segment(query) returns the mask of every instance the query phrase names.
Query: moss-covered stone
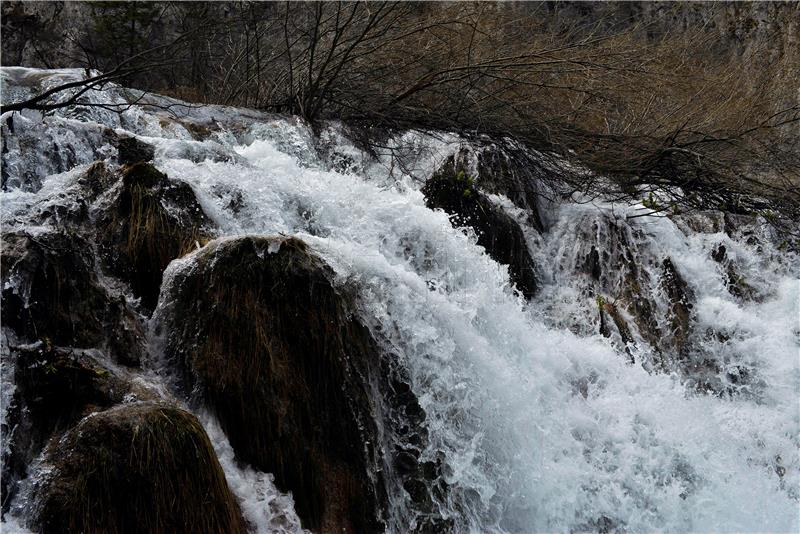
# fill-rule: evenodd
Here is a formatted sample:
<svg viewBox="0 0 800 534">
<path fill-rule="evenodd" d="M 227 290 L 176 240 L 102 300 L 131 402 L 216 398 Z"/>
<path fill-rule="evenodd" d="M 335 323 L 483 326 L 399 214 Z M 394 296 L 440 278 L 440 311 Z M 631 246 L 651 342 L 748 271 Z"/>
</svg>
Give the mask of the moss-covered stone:
<svg viewBox="0 0 800 534">
<path fill-rule="evenodd" d="M 528 218 L 528 223 L 539 231 L 543 231 L 544 227 L 539 211 L 539 182 L 545 182 L 563 179 L 556 175 L 557 167 L 547 164 L 544 156 L 537 162 L 529 152 L 510 146 L 501 147 L 496 145 L 490 145 L 479 151 L 477 157 L 478 183 L 481 189 L 493 194 L 497 194 L 505 196 L 518 207 L 524 210 Z"/>
<path fill-rule="evenodd" d="M 537 282 L 535 272 L 535 265 L 528 249 L 524 234 L 517 223 L 489 200 L 475 185 L 474 181 L 463 164 L 451 157 L 428 181 L 422 190 L 428 207 L 441 209 L 450 215 L 450 219 L 454 226 L 472 228 L 478 237 L 478 244 L 486 249 L 487 253 L 497 262 L 508 265 L 511 280 L 526 298 L 532 298 L 537 290 Z"/>
<path fill-rule="evenodd" d="M 99 279 L 90 243 L 76 234 L 64 231 L 56 231 L 31 234 L 21 231 L 3 233 L 2 296 L 4 326 L 13 331 L 19 343 L 32 343 L 43 338 L 58 346 L 101 349 L 114 356 L 116 360 L 129 365 L 138 364 L 143 348 L 143 329 L 138 317 L 129 308 L 123 296 L 113 294 Z"/>
<path fill-rule="evenodd" d="M 104 367 L 90 351 L 51 347 L 43 341 L 33 345 L 13 348 L 6 364 L 14 365 L 15 390 L 2 433 L 9 446 L 3 449 L 2 495 L 4 511 L 16 492 L 17 482 L 26 476 L 27 468 L 52 436 L 59 435 L 71 427 L 82 417 L 93 411 L 102 410 L 122 401 L 127 396 L 144 399 L 153 397 L 150 392 Z"/>
<path fill-rule="evenodd" d="M 36 516 L 33 522 L 37 530 L 50 533 L 71 533 L 75 532 L 104 534 L 185 532 L 233 534 L 246 532 L 246 526 L 207 436 L 198 420 L 188 412 L 169 406 L 153 403 L 137 403 L 117 407 L 85 418 L 47 451 L 46 462 L 53 466 L 53 470 L 39 486 L 34 496 Z"/>
<path fill-rule="evenodd" d="M 134 164 L 142 162 L 149 162 L 154 158 L 155 150 L 153 146 L 132 136 L 117 137 L 116 143 L 118 154 L 117 160 L 121 164 L 125 165 Z"/>
<path fill-rule="evenodd" d="M 306 528 L 324 532 L 381 532 L 386 501 L 375 400 L 369 389 L 379 380 L 380 354 L 368 330 L 348 311 L 346 300 L 331 286 L 332 271 L 297 238 L 247 237 L 212 241 L 193 256 L 185 268 L 177 271 L 162 298 L 166 303 L 159 325 L 168 331 L 166 353 L 180 373 L 181 388 L 216 414 L 239 459 L 274 475 L 278 487 L 293 494 L 296 510 Z"/>
<path fill-rule="evenodd" d="M 101 217 L 101 224 L 105 229 L 101 239 L 101 246 L 105 263 L 113 274 L 129 282 L 135 295 L 141 298 L 143 305 L 150 310 L 154 307 L 158 297 L 163 272 L 169 262 L 208 240 L 211 225 L 209 220 L 198 203 L 190 187 L 186 183 L 172 181 L 150 164 L 138 163 L 124 169 L 122 175 L 122 187 L 113 207 Z"/>
</svg>

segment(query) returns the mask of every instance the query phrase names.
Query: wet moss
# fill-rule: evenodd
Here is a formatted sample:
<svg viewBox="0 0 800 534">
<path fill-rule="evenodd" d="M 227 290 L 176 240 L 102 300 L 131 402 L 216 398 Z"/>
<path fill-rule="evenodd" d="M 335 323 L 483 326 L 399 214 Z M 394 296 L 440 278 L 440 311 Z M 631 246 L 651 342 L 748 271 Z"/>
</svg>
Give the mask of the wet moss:
<svg viewBox="0 0 800 534">
<path fill-rule="evenodd" d="M 239 459 L 274 475 L 279 488 L 293 493 L 298 514 L 306 528 L 322 531 L 372 532 L 383 530 L 382 516 L 386 498 L 380 465 L 379 436 L 369 387 L 379 365 L 380 354 L 368 331 L 349 313 L 346 301 L 331 285 L 332 271 L 298 239 L 249 237 L 211 242 L 197 254 L 192 268 L 178 274 L 171 286 L 172 309 L 163 327 L 172 333 L 166 351 L 181 372 L 182 390 L 215 412 Z"/>
<path fill-rule="evenodd" d="M 102 218 L 106 229 L 101 239 L 105 260 L 112 273 L 129 282 L 135 295 L 141 298 L 143 305 L 150 310 L 154 307 L 158 297 L 163 272 L 169 262 L 209 240 L 211 224 L 187 184 L 172 181 L 150 164 L 138 163 L 124 169 L 122 177 L 122 188 L 114 208 Z"/>
<path fill-rule="evenodd" d="M 52 436 L 59 435 L 91 411 L 102 410 L 122 401 L 125 395 L 133 394 L 146 399 L 150 393 L 105 368 L 90 354 L 84 351 L 53 347 L 46 342 L 40 342 L 34 345 L 20 348 L 12 347 L 10 361 L 15 361 L 15 388 L 5 427 L 1 430 L 9 444 L 4 453 L 2 480 L 3 508 L 4 512 L 16 492 L 16 483 L 26 476 L 27 468 Z"/>
<path fill-rule="evenodd" d="M 34 235 L 20 231 L 3 234 L 2 295 L 4 325 L 13 330 L 20 342 L 32 343 L 40 339 L 48 338 L 54 345 L 84 348 L 97 348 L 106 350 L 122 363 L 133 365 L 138 363 L 142 349 L 143 333 L 138 319 L 129 309 L 124 298 L 112 295 L 100 281 L 98 277 L 90 243 L 76 234 L 64 231 L 41 233 Z"/>
<path fill-rule="evenodd" d="M 523 233 L 518 224 L 490 201 L 477 187 L 465 168 L 451 157 L 428 181 L 422 189 L 428 207 L 441 209 L 448 213 L 453 226 L 473 228 L 478 238 L 478 244 L 486 249 L 487 253 L 497 262 L 508 265 L 511 280 L 528 300 L 535 295 L 537 288 L 534 262 L 531 256 Z"/>
<path fill-rule="evenodd" d="M 188 412 L 170 406 L 153 403 L 139 403 L 118 407 L 87 417 L 48 450 L 46 461 L 53 465 L 53 472 L 43 483 L 34 496 L 37 513 L 33 524 L 42 531 L 56 533 L 74 532 L 119 534 L 128 533 L 198 532 L 209 533 L 244 533 L 246 526 L 207 436 L 198 420 Z"/>
</svg>

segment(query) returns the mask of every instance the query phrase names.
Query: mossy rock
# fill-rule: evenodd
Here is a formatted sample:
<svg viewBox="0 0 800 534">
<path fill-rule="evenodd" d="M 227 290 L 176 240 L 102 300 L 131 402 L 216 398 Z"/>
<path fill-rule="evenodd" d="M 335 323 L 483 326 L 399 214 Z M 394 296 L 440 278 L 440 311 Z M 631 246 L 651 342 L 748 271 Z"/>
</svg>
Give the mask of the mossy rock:
<svg viewBox="0 0 800 534">
<path fill-rule="evenodd" d="M 103 232 L 100 238 L 104 262 L 111 272 L 129 283 L 134 294 L 141 299 L 143 306 L 151 311 L 155 305 L 159 294 L 163 271 L 172 260 L 183 255 L 209 239 L 211 223 L 198 203 L 189 185 L 172 180 L 148 163 L 138 163 L 123 169 L 121 190 L 112 207 L 100 217 Z"/>
<path fill-rule="evenodd" d="M 116 139 L 116 145 L 118 152 L 117 161 L 123 165 L 129 165 L 144 162 L 149 162 L 154 158 L 155 150 L 153 146 L 132 136 L 121 136 Z"/>
<path fill-rule="evenodd" d="M 525 211 L 529 224 L 540 232 L 545 230 L 539 211 L 539 182 L 561 181 L 563 177 L 557 175 L 557 167 L 547 162 L 543 154 L 537 162 L 534 156 L 521 149 L 508 146 L 504 147 L 493 144 L 482 148 L 477 155 L 478 185 L 486 192 L 505 196 L 515 205 Z"/>
<path fill-rule="evenodd" d="M 91 412 L 105 409 L 124 400 L 127 395 L 141 399 L 152 398 L 153 394 L 103 366 L 91 351 L 51 347 L 43 341 L 29 346 L 11 348 L 9 359 L 3 365 L 14 365 L 15 389 L 2 432 L 8 444 L 4 451 L 2 479 L 3 511 L 7 511 L 7 507 L 16 492 L 17 482 L 24 478 L 30 465 L 50 438 L 59 435 L 70 428 L 81 418 Z"/>
<path fill-rule="evenodd" d="M 325 532 L 382 532 L 386 500 L 378 430 L 375 422 L 377 406 L 369 388 L 378 380 L 381 354 L 369 332 L 348 310 L 347 300 L 332 287 L 333 271 L 296 238 L 245 237 L 212 241 L 174 272 L 162 298 L 167 304 L 156 328 L 168 331 L 166 354 L 180 375 L 180 389 L 216 414 L 239 459 L 274 475 L 278 487 L 293 494 L 296 510 L 305 528 Z"/>
<path fill-rule="evenodd" d="M 471 227 L 478 237 L 478 242 L 495 261 L 508 266 L 511 280 L 525 297 L 529 299 L 535 295 L 538 287 L 535 272 L 535 265 L 527 246 L 525 236 L 517 223 L 489 200 L 486 195 L 479 190 L 465 168 L 451 157 L 428 181 L 422 189 L 428 207 L 432 209 L 441 209 L 449 214 L 452 224 L 457 227 Z"/>
<path fill-rule="evenodd" d="M 83 186 L 88 194 L 89 200 L 95 200 L 101 194 L 111 188 L 116 181 L 116 176 L 109 169 L 104 162 L 98 161 L 91 165 L 83 175 L 77 181 Z"/>
<path fill-rule="evenodd" d="M 2 233 L 3 260 L 2 267 L 2 297 L 4 325 L 13 331 L 18 343 L 33 343 L 41 339 L 48 339 L 53 345 L 80 348 L 97 348 L 109 353 L 119 362 L 129 365 L 138 365 L 143 349 L 144 332 L 139 318 L 128 306 L 123 296 L 111 293 L 98 277 L 91 244 L 76 234 L 65 231 L 53 231 L 33 234 L 22 231 Z"/>
<path fill-rule="evenodd" d="M 116 407 L 86 418 L 48 449 L 45 462 L 53 467 L 35 490 L 33 527 L 38 531 L 52 533 L 71 533 L 75 532 L 104 534 L 185 532 L 233 534 L 246 532 L 246 525 L 210 442 L 200 422 L 190 413 L 171 406 L 154 403 L 137 403 Z"/>
</svg>

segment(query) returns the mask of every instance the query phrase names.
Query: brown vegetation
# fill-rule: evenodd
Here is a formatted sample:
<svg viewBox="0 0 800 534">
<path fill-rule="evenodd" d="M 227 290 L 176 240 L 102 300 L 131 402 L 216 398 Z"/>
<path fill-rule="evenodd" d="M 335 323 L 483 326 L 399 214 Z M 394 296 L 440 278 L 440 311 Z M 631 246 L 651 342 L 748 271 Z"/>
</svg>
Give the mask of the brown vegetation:
<svg viewBox="0 0 800 534">
<path fill-rule="evenodd" d="M 643 201 L 649 214 L 701 209 L 760 214 L 777 223 L 800 217 L 800 173 L 798 81 L 797 5 L 789 3 L 765 6 L 689 5 L 641 5 L 441 3 L 241 3 L 222 6 L 150 4 L 147 10 L 100 4 L 92 6 L 96 34 L 71 36 L 85 64 L 103 69 L 139 67 L 144 57 L 169 69 L 129 72 L 132 81 L 152 89 L 175 87 L 202 100 L 299 114 L 314 123 L 327 118 L 341 119 L 366 131 L 411 128 L 456 131 L 464 135 L 514 139 L 524 145 L 573 160 L 598 174 L 566 171 L 553 183 L 562 194 L 580 193 Z M 104 34 L 125 34 L 137 61 L 124 60 L 102 46 Z M 158 45 L 149 50 L 161 20 L 171 18 L 181 30 L 171 46 Z"/>
</svg>

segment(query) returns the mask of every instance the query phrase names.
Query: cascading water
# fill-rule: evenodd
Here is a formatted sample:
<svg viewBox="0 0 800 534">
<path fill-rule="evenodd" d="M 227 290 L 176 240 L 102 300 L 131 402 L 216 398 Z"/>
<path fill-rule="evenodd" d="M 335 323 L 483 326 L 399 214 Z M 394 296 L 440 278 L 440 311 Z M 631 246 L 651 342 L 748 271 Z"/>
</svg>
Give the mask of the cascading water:
<svg viewBox="0 0 800 534">
<path fill-rule="evenodd" d="M 791 253 L 779 251 L 767 228 L 754 224 L 747 233 L 723 232 L 708 219 L 642 217 L 627 219 L 637 208 L 560 202 L 545 209 L 547 231 L 539 235 L 504 197 L 491 197 L 522 224 L 540 272 L 541 291 L 529 304 L 510 286 L 508 269 L 492 260 L 470 232 L 454 229 L 445 213 L 427 209 L 419 183 L 460 146 L 456 136 L 429 137 L 413 133 L 392 140 L 399 147 L 413 146 L 400 165 L 387 157 L 372 158 L 353 148 L 333 125 L 322 136 L 331 152 L 326 156 L 308 128 L 293 120 L 220 107 L 180 109 L 185 118 L 218 125 L 205 141 L 194 141 L 186 128 L 162 110 L 133 108 L 119 115 L 92 108 L 82 116 L 14 116 L 15 136 L 36 145 L 47 131 L 47 146 L 35 156 L 21 145 L 5 164 L 19 173 L 2 194 L 4 227 L 29 226 L 34 213 L 74 201 L 70 187 L 91 162 L 112 151 L 97 134 L 106 126 L 137 136 L 156 147 L 155 166 L 171 178 L 189 184 L 222 236 L 249 234 L 298 234 L 334 268 L 339 285 L 357 288 L 359 312 L 380 343 L 399 359 L 426 414 L 428 441 L 422 458 L 441 461 L 449 492 L 434 506 L 462 532 L 625 531 L 742 531 L 797 532 L 800 497 L 800 413 L 797 400 L 800 389 L 800 264 Z M 675 355 L 636 330 L 628 341 L 598 334 L 598 296 L 612 302 L 624 292 L 624 281 L 609 274 L 594 286 L 584 264 L 593 247 L 612 252 L 605 264 L 622 266 L 629 254 L 643 272 L 636 287 L 658 312 L 670 306 L 661 281 L 662 260 L 669 258 L 694 296 L 691 341 L 686 359 L 712 363 L 691 374 L 672 368 L 656 372 L 654 361 Z M 237 465 L 215 421 L 205 423 L 245 513 L 260 531 L 298 531 L 299 522 L 291 509 L 291 498 L 276 491 L 267 475 Z M 728 273 L 712 257 L 722 244 L 756 299 L 737 299 L 726 286 Z M 47 80 L 46 72 L 7 69 L 5 84 L 33 74 Z M 121 100 L 126 93 L 113 87 L 92 97 Z M 402 510 L 403 491 L 390 496 L 390 507 Z M 408 518 L 392 517 L 391 531 L 401 530 Z M 656 318 L 657 331 L 667 338 L 671 326 Z M 53 167 L 54 155 L 70 154 L 71 161 Z"/>
</svg>

